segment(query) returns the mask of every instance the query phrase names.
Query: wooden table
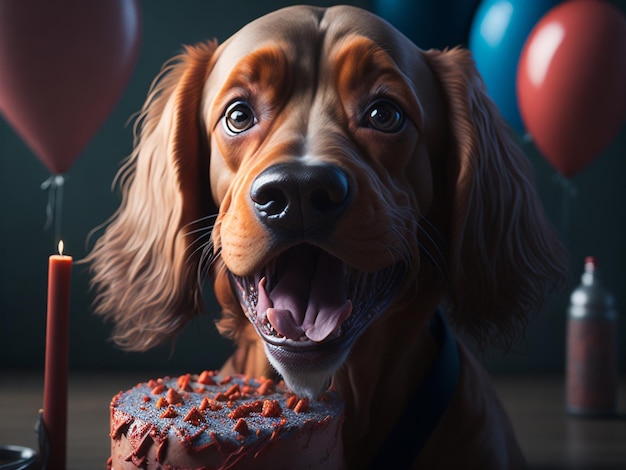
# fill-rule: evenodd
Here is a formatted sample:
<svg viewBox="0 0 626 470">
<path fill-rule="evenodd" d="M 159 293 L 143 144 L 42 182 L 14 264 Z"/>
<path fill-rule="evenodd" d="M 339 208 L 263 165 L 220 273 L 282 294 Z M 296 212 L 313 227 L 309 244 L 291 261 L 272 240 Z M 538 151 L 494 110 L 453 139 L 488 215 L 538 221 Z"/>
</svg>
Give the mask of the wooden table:
<svg viewBox="0 0 626 470">
<path fill-rule="evenodd" d="M 606 419 L 592 419 L 571 417 L 564 412 L 564 380 L 559 377 L 512 377 L 493 379 L 502 401 L 510 416 L 522 447 L 532 469 L 587 469 L 592 470 L 615 469 L 626 469 L 626 416 L 623 412 L 614 418 Z M 626 410 L 626 379 L 620 383 L 619 410 Z"/>
<path fill-rule="evenodd" d="M 626 469 L 626 417 L 598 420 L 571 418 L 564 413 L 563 400 L 563 380 L 557 377 L 501 377 L 493 380 L 510 415 L 532 469 Z M 70 374 L 68 437 L 68 470 L 104 469 L 109 453 L 109 422 L 108 407 L 111 397 L 119 391 L 130 388 L 138 382 L 154 376 L 151 372 L 118 373 L 74 373 Z M 0 443 L 37 448 L 34 427 L 42 403 L 43 373 L 4 372 L 0 376 Z M 621 386 L 621 410 L 626 402 L 626 381 Z"/>
</svg>

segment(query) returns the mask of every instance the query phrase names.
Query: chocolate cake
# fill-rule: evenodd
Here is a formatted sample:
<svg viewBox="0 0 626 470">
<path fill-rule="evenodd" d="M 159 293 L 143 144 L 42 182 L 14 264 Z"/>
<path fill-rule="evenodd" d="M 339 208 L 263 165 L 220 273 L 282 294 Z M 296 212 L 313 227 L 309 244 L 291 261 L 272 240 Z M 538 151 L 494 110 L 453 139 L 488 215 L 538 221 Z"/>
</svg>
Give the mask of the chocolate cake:
<svg viewBox="0 0 626 470">
<path fill-rule="evenodd" d="M 335 393 L 327 392 L 317 400 L 301 398 L 288 391 L 282 383 L 275 383 L 272 379 L 237 376 L 220 377 L 216 372 L 205 371 L 200 374 L 188 374 L 173 378 L 167 377 L 142 383 L 127 391 L 118 393 L 111 401 L 111 457 L 108 462 L 109 469 L 242 469 L 344 469 L 341 429 L 343 418 L 343 405 Z"/>
</svg>

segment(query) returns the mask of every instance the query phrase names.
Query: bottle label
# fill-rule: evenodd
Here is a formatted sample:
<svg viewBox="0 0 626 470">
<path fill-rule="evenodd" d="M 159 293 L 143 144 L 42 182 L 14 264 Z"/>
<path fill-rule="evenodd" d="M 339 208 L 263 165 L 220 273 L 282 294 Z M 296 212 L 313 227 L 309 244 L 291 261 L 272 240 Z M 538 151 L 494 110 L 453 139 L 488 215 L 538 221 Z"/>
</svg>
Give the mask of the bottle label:
<svg viewBox="0 0 626 470">
<path fill-rule="evenodd" d="M 615 321 L 569 319 L 567 325 L 566 401 L 568 409 L 583 412 L 610 412 L 616 410 L 618 375 L 617 326 Z"/>
</svg>

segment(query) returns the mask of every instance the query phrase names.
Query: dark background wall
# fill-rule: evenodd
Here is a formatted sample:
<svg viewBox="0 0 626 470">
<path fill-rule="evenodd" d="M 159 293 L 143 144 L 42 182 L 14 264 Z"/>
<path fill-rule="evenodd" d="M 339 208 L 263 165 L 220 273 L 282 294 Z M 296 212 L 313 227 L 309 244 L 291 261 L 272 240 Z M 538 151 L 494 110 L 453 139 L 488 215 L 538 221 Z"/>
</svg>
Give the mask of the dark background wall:
<svg viewBox="0 0 626 470">
<path fill-rule="evenodd" d="M 120 162 L 131 151 L 132 127 L 127 124 L 129 117 L 141 107 L 150 84 L 163 62 L 180 52 L 181 46 L 214 37 L 222 41 L 246 23 L 265 13 L 294 2 L 280 1 L 230 0 L 226 2 L 187 0 L 142 0 L 143 36 L 141 51 L 135 72 L 121 100 L 103 126 L 68 172 L 64 193 L 62 233 L 67 252 L 77 260 L 85 256 L 90 245 L 87 234 L 111 215 L 119 203 L 119 195 L 110 188 Z M 0 261 L 0 369 L 42 368 L 44 362 L 47 266 L 48 257 L 55 249 L 53 230 L 44 231 L 47 196 L 39 186 L 49 175 L 48 171 L 6 123 L 0 118 Z M 622 311 L 626 294 L 626 232 L 624 208 L 626 189 L 626 130 L 623 126 L 618 136 L 598 159 L 570 180 L 578 189 L 578 195 L 571 199 L 570 224 L 564 228 L 561 218 L 563 207 L 561 186 L 554 181 L 555 172 L 529 143 L 520 142 L 535 168 L 539 190 L 550 217 L 566 238 L 571 254 L 572 272 L 569 290 L 578 282 L 584 257 L 591 254 L 600 258 L 607 283 Z M 219 367 L 232 347 L 216 333 L 213 324 L 218 311 L 210 294 L 206 313 L 189 324 L 174 346 L 170 345 L 143 354 L 122 352 L 107 340 L 111 328 L 91 313 L 87 268 L 76 264 L 73 270 L 71 313 L 70 365 L 73 369 L 122 368 L 155 368 L 175 371 Z M 565 292 L 551 297 L 540 317 L 532 323 L 526 340 L 508 355 L 488 354 L 487 363 L 495 373 L 559 372 L 563 369 L 565 314 L 569 294 Z M 626 366 L 626 319 L 621 324 L 621 364 Z M 369 0 L 344 2 L 370 9 Z M 327 7 L 334 2 L 315 1 L 311 3 Z M 626 0 L 614 1 L 626 11 Z"/>
</svg>

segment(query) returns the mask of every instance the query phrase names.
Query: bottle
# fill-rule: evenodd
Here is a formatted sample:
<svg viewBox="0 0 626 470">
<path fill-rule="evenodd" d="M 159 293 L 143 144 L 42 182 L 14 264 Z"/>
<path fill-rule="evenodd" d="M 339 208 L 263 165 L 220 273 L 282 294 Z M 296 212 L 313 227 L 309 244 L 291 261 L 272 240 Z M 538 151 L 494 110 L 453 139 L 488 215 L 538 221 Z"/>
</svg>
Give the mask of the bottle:
<svg viewBox="0 0 626 470">
<path fill-rule="evenodd" d="M 598 269 L 598 263 L 595 257 L 589 256 L 585 260 L 581 283 L 571 294 L 567 317 L 566 376 L 566 409 L 569 414 L 580 416 L 611 416 L 617 412 L 618 365 L 618 315 L 613 297 L 603 284 Z"/>
</svg>

